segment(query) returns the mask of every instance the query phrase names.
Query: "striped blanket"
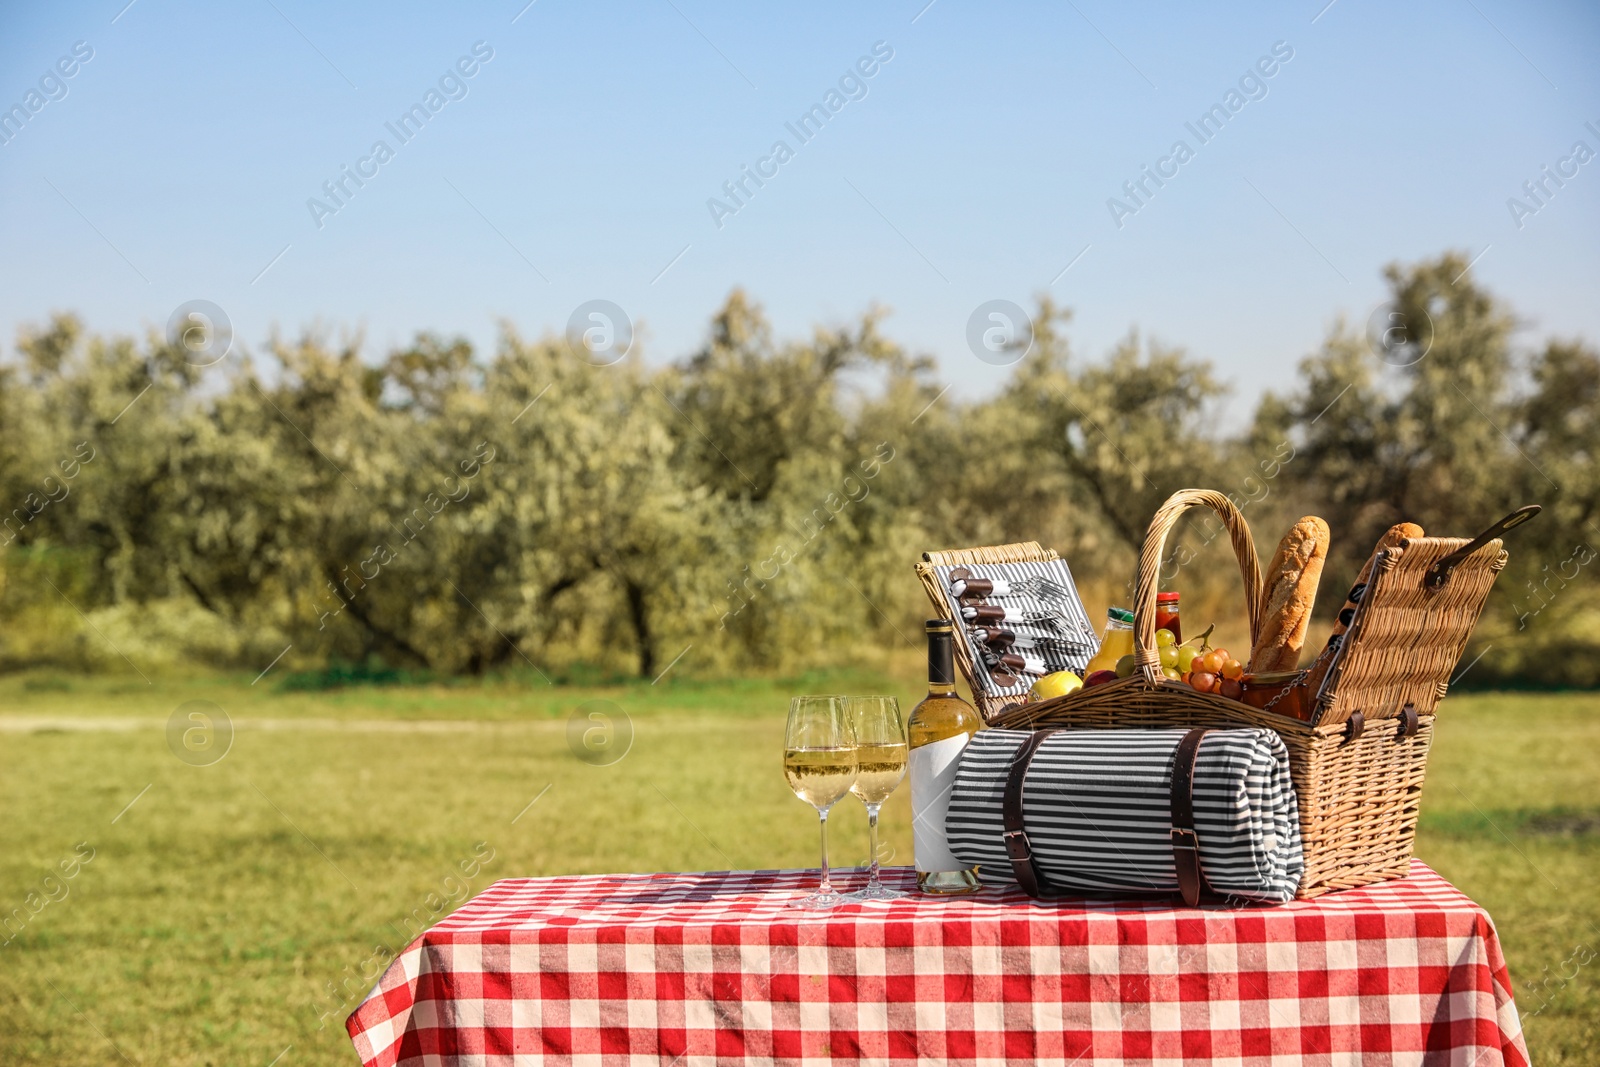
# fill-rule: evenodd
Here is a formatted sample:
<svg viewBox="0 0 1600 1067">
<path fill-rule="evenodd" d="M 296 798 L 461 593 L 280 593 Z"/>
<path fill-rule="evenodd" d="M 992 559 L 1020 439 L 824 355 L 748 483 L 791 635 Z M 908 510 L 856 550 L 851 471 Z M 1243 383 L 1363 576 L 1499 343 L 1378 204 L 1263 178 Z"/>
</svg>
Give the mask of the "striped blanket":
<svg viewBox="0 0 1600 1067">
<path fill-rule="evenodd" d="M 1171 843 L 1170 789 L 1174 752 L 1186 729 L 1151 730 L 1064 730 L 1046 739 L 1034 757 L 1024 785 L 1024 822 L 1038 868 L 1050 889 L 1090 894 L 1175 891 L 1178 884 Z M 1201 867 L 1209 885 L 1221 895 L 1265 902 L 1292 900 L 1305 866 L 1296 801 L 1285 744 L 1273 730 L 1225 729 L 1206 733 L 1199 747 L 1194 778 L 1194 815 Z M 974 735 L 961 757 L 946 822 L 951 851 L 964 863 L 981 865 L 985 881 L 1011 881 L 1011 868 L 1004 845 L 1001 800 L 1010 763 L 1030 732 L 987 728 Z"/>
</svg>

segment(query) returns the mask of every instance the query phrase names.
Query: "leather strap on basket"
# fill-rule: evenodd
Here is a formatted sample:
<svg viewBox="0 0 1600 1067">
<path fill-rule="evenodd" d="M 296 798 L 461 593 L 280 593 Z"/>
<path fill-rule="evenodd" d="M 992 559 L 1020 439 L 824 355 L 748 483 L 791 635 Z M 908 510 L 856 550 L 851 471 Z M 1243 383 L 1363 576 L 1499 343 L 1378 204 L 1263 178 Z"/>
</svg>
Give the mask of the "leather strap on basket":
<svg viewBox="0 0 1600 1067">
<path fill-rule="evenodd" d="M 1194 826 L 1193 785 L 1195 764 L 1200 742 L 1209 729 L 1195 728 L 1185 734 L 1176 749 L 1171 780 L 1171 838 L 1180 893 L 1186 905 L 1195 906 L 1204 897 L 1213 896 L 1199 862 L 1198 841 Z M 1036 866 L 1024 824 L 1023 793 L 1027 772 L 1036 753 L 1045 740 L 1062 728 L 1036 730 L 1019 749 L 1010 765 L 1002 798 L 1003 839 L 1014 876 L 1020 887 L 1031 897 L 1038 898 L 1061 895 L 1046 888 L 1044 879 Z"/>
<path fill-rule="evenodd" d="M 1201 740 L 1208 731 L 1205 727 L 1188 730 L 1177 746 L 1171 778 L 1170 806 L 1172 827 L 1171 841 L 1180 893 L 1185 904 L 1194 907 L 1209 890 L 1200 863 L 1197 836 L 1194 823 L 1193 784 L 1196 759 Z"/>
<path fill-rule="evenodd" d="M 1048 737 L 1057 732 L 1059 728 L 1035 731 L 1019 749 L 1010 766 L 1002 798 L 1003 838 L 1015 878 L 1025 893 L 1035 898 L 1057 894 L 1043 891 L 1044 882 L 1035 865 L 1029 840 L 1024 829 L 1023 800 L 1023 789 L 1028 769 L 1037 750 Z"/>
</svg>

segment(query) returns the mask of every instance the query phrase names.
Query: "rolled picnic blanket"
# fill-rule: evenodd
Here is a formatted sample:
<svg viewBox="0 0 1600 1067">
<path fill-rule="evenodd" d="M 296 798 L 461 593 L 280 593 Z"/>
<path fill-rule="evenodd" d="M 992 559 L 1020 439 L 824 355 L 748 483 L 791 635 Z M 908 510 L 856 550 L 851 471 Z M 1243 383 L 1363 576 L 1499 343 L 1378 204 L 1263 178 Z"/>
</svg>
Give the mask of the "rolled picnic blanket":
<svg viewBox="0 0 1600 1067">
<path fill-rule="evenodd" d="M 1172 842 L 1171 788 L 1175 753 L 1187 729 L 1095 729 L 1061 730 L 1044 740 L 1031 761 L 1023 786 L 1023 820 L 1036 868 L 1051 890 L 1089 894 L 1174 892 L 1180 887 Z M 1210 730 L 1200 740 L 1193 777 L 1193 815 L 1201 872 L 1216 894 L 1278 904 L 1293 899 L 1305 867 L 1296 799 L 1285 744 L 1273 730 L 1240 728 Z M 980 865 L 984 881 L 1010 881 L 1012 869 L 1003 837 L 1002 798 L 1012 761 L 1033 732 L 987 728 L 974 735 L 962 754 L 945 824 L 952 853 L 964 863 Z"/>
</svg>

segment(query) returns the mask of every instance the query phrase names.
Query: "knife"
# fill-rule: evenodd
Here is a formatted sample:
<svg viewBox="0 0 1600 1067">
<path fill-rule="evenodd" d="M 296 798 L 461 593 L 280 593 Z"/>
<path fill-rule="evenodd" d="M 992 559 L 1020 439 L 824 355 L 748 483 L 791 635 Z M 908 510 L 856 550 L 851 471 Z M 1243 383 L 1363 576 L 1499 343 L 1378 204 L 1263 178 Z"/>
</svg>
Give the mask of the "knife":
<svg viewBox="0 0 1600 1067">
<path fill-rule="evenodd" d="M 1037 656 L 1008 654 L 1001 657 L 1002 663 L 1013 670 L 1041 677 L 1070 669 L 1066 664 L 1057 662 L 1053 663 Z"/>
<path fill-rule="evenodd" d="M 974 639 L 995 649 L 1013 648 L 1026 649 L 1060 649 L 1077 650 L 1092 649 L 1093 642 L 1088 640 L 1075 642 L 1063 637 L 1019 635 L 1014 630 L 994 627 L 975 627 L 970 632 Z"/>
<path fill-rule="evenodd" d="M 1505 532 L 1523 524 L 1537 515 L 1543 509 L 1538 505 L 1527 505 L 1508 514 L 1460 548 L 1436 561 L 1424 575 L 1424 585 L 1430 589 L 1437 589 L 1445 583 L 1454 569 L 1474 552 Z"/>
<path fill-rule="evenodd" d="M 1040 657 L 1013 653 L 999 654 L 988 652 L 984 657 L 990 667 L 998 666 L 1015 673 L 1019 672 L 1039 676 L 1070 669 L 1063 664 L 1052 664 Z"/>
<path fill-rule="evenodd" d="M 963 619 L 970 623 L 998 623 L 1031 625 L 1038 626 L 1061 632 L 1062 628 L 1060 618 L 1052 613 L 983 604 L 984 605 L 965 605 L 961 608 Z"/>
<path fill-rule="evenodd" d="M 1066 603 L 1070 601 L 1070 594 L 1067 589 L 1048 579 L 1037 576 L 1028 576 L 1014 581 L 1005 579 L 990 579 L 975 577 L 965 568 L 958 568 L 949 573 L 951 593 L 958 599 L 980 599 L 991 596 L 998 597 L 1019 596 Z"/>
</svg>

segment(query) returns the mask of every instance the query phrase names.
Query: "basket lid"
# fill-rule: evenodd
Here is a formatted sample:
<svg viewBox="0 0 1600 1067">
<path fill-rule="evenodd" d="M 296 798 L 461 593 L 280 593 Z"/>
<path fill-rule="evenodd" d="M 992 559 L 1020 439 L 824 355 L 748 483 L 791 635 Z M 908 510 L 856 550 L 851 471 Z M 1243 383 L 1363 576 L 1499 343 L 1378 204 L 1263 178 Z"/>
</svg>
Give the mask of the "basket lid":
<svg viewBox="0 0 1600 1067">
<path fill-rule="evenodd" d="M 1500 539 L 1492 539 L 1463 558 L 1443 584 L 1431 588 L 1426 581 L 1430 566 L 1470 544 L 1466 538 L 1411 538 L 1401 547 L 1390 547 L 1378 554 L 1371 579 L 1318 694 L 1312 694 L 1318 706 L 1313 722 L 1316 726 L 1344 723 L 1359 709 L 1366 721 L 1397 717 L 1408 704 L 1420 715 L 1432 714 L 1448 683 L 1506 557 Z"/>
</svg>

